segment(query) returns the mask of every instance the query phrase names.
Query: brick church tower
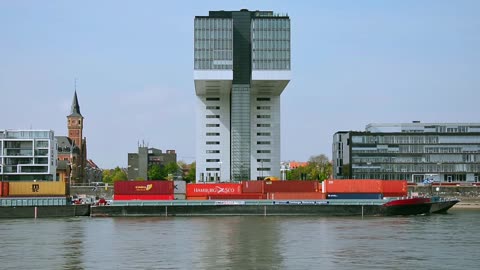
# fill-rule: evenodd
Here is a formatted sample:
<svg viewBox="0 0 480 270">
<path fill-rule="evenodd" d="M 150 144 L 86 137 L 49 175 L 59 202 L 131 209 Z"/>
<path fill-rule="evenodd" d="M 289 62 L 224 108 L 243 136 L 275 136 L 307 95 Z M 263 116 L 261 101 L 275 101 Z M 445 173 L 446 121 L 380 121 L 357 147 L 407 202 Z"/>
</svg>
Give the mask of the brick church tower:
<svg viewBox="0 0 480 270">
<path fill-rule="evenodd" d="M 67 116 L 68 124 L 68 137 L 72 143 L 73 148 L 76 150 L 72 157 L 70 161 L 72 166 L 72 177 L 74 180 L 74 182 L 85 182 L 85 173 L 87 152 L 86 145 L 86 138 L 83 137 L 83 122 L 84 118 L 81 114 L 78 100 L 76 90 L 74 96 L 71 107 L 71 113 Z"/>
</svg>

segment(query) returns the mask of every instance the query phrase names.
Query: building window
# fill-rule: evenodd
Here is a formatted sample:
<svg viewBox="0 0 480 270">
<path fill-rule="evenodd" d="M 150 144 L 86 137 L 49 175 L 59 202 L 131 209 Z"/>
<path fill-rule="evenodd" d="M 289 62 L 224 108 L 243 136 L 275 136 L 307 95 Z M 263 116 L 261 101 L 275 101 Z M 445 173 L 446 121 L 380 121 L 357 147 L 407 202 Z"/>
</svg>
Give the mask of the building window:
<svg viewBox="0 0 480 270">
<path fill-rule="evenodd" d="M 218 168 L 206 168 L 206 171 L 220 171 L 220 169 Z"/>
<path fill-rule="evenodd" d="M 257 150 L 257 153 L 271 153 L 271 150 Z"/>
<path fill-rule="evenodd" d="M 206 100 L 209 101 L 218 101 L 221 99 L 218 97 L 207 97 Z"/>
<path fill-rule="evenodd" d="M 219 159 L 206 159 L 206 162 L 218 162 L 221 160 Z"/>
<path fill-rule="evenodd" d="M 206 115 L 206 118 L 220 118 L 220 115 Z"/>
<path fill-rule="evenodd" d="M 221 143 L 218 141 L 207 141 L 206 144 L 209 145 L 218 145 Z"/>
<path fill-rule="evenodd" d="M 206 127 L 220 127 L 220 124 L 206 124 Z"/>
<path fill-rule="evenodd" d="M 259 97 L 258 96 L 257 101 L 270 101 L 270 98 L 268 97 Z"/>
<path fill-rule="evenodd" d="M 257 118 L 260 118 L 267 119 L 272 117 L 269 115 L 257 115 Z"/>
<path fill-rule="evenodd" d="M 257 171 L 270 171 L 270 168 L 267 168 L 263 167 L 261 168 L 257 168 Z"/>
<path fill-rule="evenodd" d="M 220 150 L 206 150 L 206 153 L 209 154 L 216 153 L 220 153 Z"/>
<path fill-rule="evenodd" d="M 257 162 L 271 162 L 271 159 L 257 159 Z"/>
<path fill-rule="evenodd" d="M 257 141 L 257 145 L 270 145 L 270 141 Z"/>
<path fill-rule="evenodd" d="M 220 133 L 211 132 L 207 132 L 206 135 L 207 136 L 220 136 Z"/>
<path fill-rule="evenodd" d="M 261 132 L 257 133 L 257 136 L 271 136 L 271 133 L 267 132 Z"/>
<path fill-rule="evenodd" d="M 271 124 L 267 123 L 261 123 L 257 124 L 257 127 L 271 127 Z"/>
<path fill-rule="evenodd" d="M 209 110 L 219 110 L 220 108 L 220 106 L 206 106 L 206 109 Z"/>
<path fill-rule="evenodd" d="M 270 110 L 271 108 L 271 106 L 257 106 L 257 110 Z"/>
</svg>

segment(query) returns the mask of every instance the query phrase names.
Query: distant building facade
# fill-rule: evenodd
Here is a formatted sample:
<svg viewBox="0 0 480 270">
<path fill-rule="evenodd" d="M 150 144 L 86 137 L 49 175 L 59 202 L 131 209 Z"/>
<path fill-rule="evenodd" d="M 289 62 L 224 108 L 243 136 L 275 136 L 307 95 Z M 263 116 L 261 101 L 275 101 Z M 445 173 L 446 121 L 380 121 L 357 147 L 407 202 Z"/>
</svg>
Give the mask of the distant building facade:
<svg viewBox="0 0 480 270">
<path fill-rule="evenodd" d="M 56 181 L 57 156 L 56 143 L 53 130 L 4 130 L 0 132 L 0 176 L 2 181 L 30 181 L 34 180 L 45 181 Z"/>
<path fill-rule="evenodd" d="M 128 153 L 128 169 L 127 176 L 129 180 L 141 179 L 148 180 L 148 170 L 151 165 L 155 165 L 164 166 L 170 163 L 177 163 L 177 155 L 175 150 L 168 150 L 164 153 L 159 149 L 153 148 L 149 148 L 145 146 L 138 146 L 138 153 Z"/>
<path fill-rule="evenodd" d="M 196 16 L 194 22 L 194 80 L 197 99 L 196 142 L 196 182 L 224 182 L 251 179 L 260 179 L 266 176 L 280 177 L 280 97 L 290 80 L 290 18 L 286 15 L 275 14 L 271 11 L 250 11 L 243 9 L 239 11 L 210 11 L 208 16 Z"/>
<path fill-rule="evenodd" d="M 427 180 L 438 182 L 478 182 L 480 174 L 480 123 L 421 123 L 415 120 L 413 123 L 391 124 L 368 124 L 365 132 L 357 131 L 343 131 L 335 133 L 333 137 L 333 175 L 335 179 L 346 178 L 371 179 L 405 179 L 409 181 L 418 183 Z"/>
<path fill-rule="evenodd" d="M 80 107 L 76 91 L 75 90 L 71 108 L 71 113 L 67 117 L 67 122 L 68 136 L 56 136 L 58 147 L 58 160 L 61 161 L 59 168 L 57 172 L 65 181 L 71 184 L 87 184 L 91 182 L 97 182 L 98 178 L 92 179 L 87 176 L 92 174 L 87 171 L 96 170 L 101 170 L 98 168 L 92 168 L 87 160 L 87 139 L 83 136 L 84 118 L 80 111 Z"/>
</svg>

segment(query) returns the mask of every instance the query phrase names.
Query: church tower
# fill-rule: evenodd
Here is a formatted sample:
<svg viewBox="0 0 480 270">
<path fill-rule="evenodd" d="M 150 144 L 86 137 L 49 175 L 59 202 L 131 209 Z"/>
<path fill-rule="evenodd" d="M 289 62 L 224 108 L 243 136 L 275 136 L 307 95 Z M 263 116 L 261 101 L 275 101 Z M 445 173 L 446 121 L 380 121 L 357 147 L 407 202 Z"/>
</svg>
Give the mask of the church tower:
<svg viewBox="0 0 480 270">
<path fill-rule="evenodd" d="M 80 150 L 82 153 L 85 149 L 82 149 L 83 143 L 83 117 L 81 114 L 76 91 L 75 90 L 73 101 L 71 107 L 71 114 L 67 116 L 68 122 L 68 136 Z"/>
<path fill-rule="evenodd" d="M 72 168 L 72 179 L 74 183 L 85 183 L 85 176 L 87 153 L 86 138 L 83 137 L 83 122 L 84 118 L 81 113 L 76 91 L 75 90 L 74 96 L 71 107 L 71 113 L 67 116 L 68 124 L 68 138 L 70 139 L 72 146 L 72 156 L 70 160 Z"/>
</svg>

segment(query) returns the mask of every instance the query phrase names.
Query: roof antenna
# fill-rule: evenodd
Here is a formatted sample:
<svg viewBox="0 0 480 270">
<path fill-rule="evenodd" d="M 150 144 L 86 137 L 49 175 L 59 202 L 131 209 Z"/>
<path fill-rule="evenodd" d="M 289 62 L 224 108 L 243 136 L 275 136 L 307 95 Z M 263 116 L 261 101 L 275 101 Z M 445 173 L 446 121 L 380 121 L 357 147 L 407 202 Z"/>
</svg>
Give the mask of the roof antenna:
<svg viewBox="0 0 480 270">
<path fill-rule="evenodd" d="M 74 89 L 76 93 L 77 87 L 77 79 L 75 76 L 74 81 Z"/>
</svg>

